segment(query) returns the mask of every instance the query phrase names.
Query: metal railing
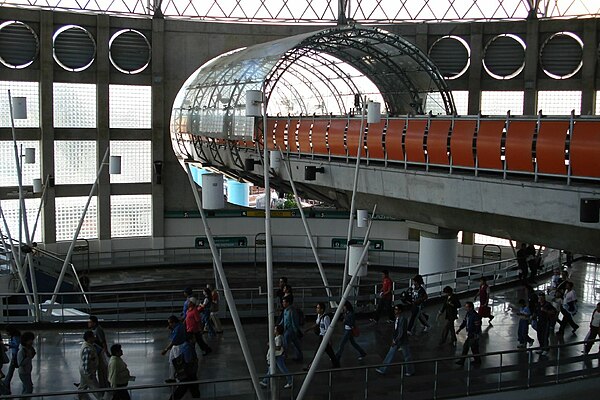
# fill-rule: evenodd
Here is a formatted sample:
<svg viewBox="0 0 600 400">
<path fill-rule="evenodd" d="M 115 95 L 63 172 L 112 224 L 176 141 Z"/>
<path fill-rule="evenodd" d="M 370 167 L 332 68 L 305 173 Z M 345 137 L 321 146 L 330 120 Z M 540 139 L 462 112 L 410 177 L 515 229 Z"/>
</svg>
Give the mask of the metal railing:
<svg viewBox="0 0 600 400">
<path fill-rule="evenodd" d="M 182 296 L 180 291 L 168 290 L 130 290 L 106 292 L 98 291 L 60 293 L 55 304 L 48 304 L 48 300 L 52 297 L 52 293 L 39 292 L 42 321 L 62 322 L 77 321 L 87 318 L 88 314 L 93 314 L 105 321 L 151 321 L 164 320 L 171 315 L 180 315 L 182 307 Z M 510 259 L 459 268 L 454 271 L 424 275 L 427 290 L 430 298 L 441 296 L 443 287 L 450 284 L 459 294 L 477 289 L 480 276 L 487 276 L 489 285 L 494 286 L 519 279 L 515 259 Z M 262 287 L 232 289 L 240 317 L 260 317 L 266 315 L 268 297 Z M 308 286 L 294 288 L 295 305 L 311 315 L 317 302 L 327 302 L 340 300 L 341 286 L 330 286 L 332 297 L 328 297 L 324 286 Z M 0 296 L 11 296 L 10 301 L 3 302 L 0 323 L 22 323 L 33 322 L 32 315 L 34 306 L 26 303 L 22 293 L 7 293 Z M 376 307 L 378 299 L 378 284 L 359 285 L 348 300 L 356 304 L 357 312 L 370 312 Z M 413 273 L 406 273 L 396 280 L 394 291 L 395 297 L 408 288 Z M 220 316 L 226 318 L 230 317 L 228 307 L 221 307 Z M 553 265 L 548 265 L 544 268 L 551 269 Z"/>
<path fill-rule="evenodd" d="M 333 369 L 317 370 L 308 394 L 318 394 L 320 398 L 336 399 L 343 398 L 357 399 L 361 398 L 430 399 L 455 398 L 481 394 L 488 394 L 560 384 L 588 378 L 600 377 L 600 368 L 594 367 L 599 357 L 580 353 L 585 341 L 552 345 L 548 356 L 537 356 L 539 348 L 499 351 L 480 354 L 482 362 L 479 366 L 471 361 L 472 355 L 447 357 L 390 363 L 385 377 L 376 372 L 383 364 Z M 198 384 L 203 399 L 256 399 L 249 376 L 239 378 L 194 381 Z M 132 385 L 127 388 L 133 400 L 163 399 L 176 388 L 178 384 L 158 384 L 154 385 Z M 306 375 L 302 372 L 291 373 L 294 382 L 291 389 L 282 389 L 286 381 L 284 376 L 278 374 L 274 376 L 277 399 L 293 399 Z M 63 391 L 10 396 L 4 397 L 8 399 L 24 398 L 53 399 L 81 393 L 76 391 Z M 415 376 L 405 377 L 405 368 L 410 362 L 416 371 Z M 455 363 L 461 359 L 466 367 L 458 367 Z M 111 392 L 112 388 L 86 392 Z"/>
</svg>

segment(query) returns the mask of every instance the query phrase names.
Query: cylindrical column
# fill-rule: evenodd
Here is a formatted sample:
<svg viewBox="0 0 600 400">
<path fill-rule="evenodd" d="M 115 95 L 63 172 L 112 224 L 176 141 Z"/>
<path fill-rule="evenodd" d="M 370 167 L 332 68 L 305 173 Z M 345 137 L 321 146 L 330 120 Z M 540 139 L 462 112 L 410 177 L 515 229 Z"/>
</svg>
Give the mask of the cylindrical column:
<svg viewBox="0 0 600 400">
<path fill-rule="evenodd" d="M 433 293 L 437 291 L 441 291 L 444 285 L 437 286 L 435 282 L 441 282 L 449 279 L 453 279 L 457 265 L 457 231 L 449 230 L 440 228 L 437 234 L 421 231 L 420 235 L 419 256 L 419 272 L 424 278 L 428 292 Z"/>
<path fill-rule="evenodd" d="M 204 209 L 211 210 L 216 210 L 225 208 L 224 207 L 223 175 L 216 173 L 202 174 L 202 202 Z"/>
</svg>

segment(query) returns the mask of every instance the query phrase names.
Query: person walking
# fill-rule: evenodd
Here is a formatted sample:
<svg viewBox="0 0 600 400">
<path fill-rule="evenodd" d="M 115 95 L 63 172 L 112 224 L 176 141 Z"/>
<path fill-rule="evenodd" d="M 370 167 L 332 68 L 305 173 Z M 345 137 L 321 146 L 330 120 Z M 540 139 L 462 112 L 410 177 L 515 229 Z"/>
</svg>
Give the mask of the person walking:
<svg viewBox="0 0 600 400">
<path fill-rule="evenodd" d="M 305 328 L 305 333 L 311 330 L 318 336 L 319 340 L 317 348 L 317 352 L 320 346 L 329 327 L 331 323 L 331 317 L 325 313 L 326 307 L 324 303 L 320 302 L 316 306 L 316 312 L 317 314 L 315 324 L 306 329 Z M 331 342 L 328 342 L 326 346 L 325 351 L 329 357 L 331 361 L 333 368 L 340 368 L 340 363 L 332 347 Z M 308 371 L 310 368 L 313 361 L 307 365 L 303 370 Z"/>
<path fill-rule="evenodd" d="M 583 352 L 587 355 L 590 351 L 595 341 L 596 337 L 600 335 L 600 302 L 596 304 L 596 307 L 593 312 L 590 320 L 589 331 L 586 337 Z"/>
<path fill-rule="evenodd" d="M 443 316 L 445 321 L 440 340 L 438 345 L 442 345 L 445 343 L 448 336 L 450 333 L 452 346 L 455 347 L 457 343 L 457 339 L 454 325 L 455 321 L 458 317 L 458 311 L 461 306 L 461 304 L 457 296 L 453 293 L 453 289 L 449 286 L 443 287 L 443 293 L 447 296 L 437 316 Z"/>
<path fill-rule="evenodd" d="M 205 329 L 208 333 L 209 338 L 215 338 L 216 334 L 214 327 L 211 321 L 210 317 L 212 306 L 212 292 L 208 287 L 203 289 L 204 298 L 202 302 L 198 307 L 198 311 L 200 312 L 201 319 Z"/>
<path fill-rule="evenodd" d="M 33 393 L 33 384 L 31 376 L 32 370 L 32 361 L 36 354 L 33 344 L 35 337 L 34 332 L 24 332 L 22 336 L 17 356 L 18 372 L 23 388 L 21 394 L 29 394 Z"/>
<path fill-rule="evenodd" d="M 573 287 L 573 282 L 569 281 L 565 284 L 566 290 L 563 296 L 563 300 L 560 308 L 560 312 L 562 316 L 559 329 L 557 334 L 564 334 L 564 331 L 567 324 L 571 326 L 573 335 L 575 335 L 579 325 L 573 321 L 573 317 L 577 312 L 577 300 L 576 293 Z"/>
<path fill-rule="evenodd" d="M 389 365 L 393 360 L 398 350 L 402 352 L 404 359 L 408 364 L 405 364 L 404 371 L 404 375 L 408 377 L 414 375 L 415 371 L 413 364 L 409 363 L 412 359 L 408 337 L 408 328 L 407 330 L 408 323 L 406 318 L 403 314 L 402 306 L 398 304 L 394 306 L 394 312 L 395 316 L 394 323 L 394 328 L 392 342 L 387 354 L 383 362 L 384 366 L 376 369 L 376 372 L 382 375 L 386 374 Z"/>
<path fill-rule="evenodd" d="M 556 319 L 557 311 L 550 302 L 546 301 L 545 294 L 539 292 L 538 297 L 538 302 L 539 304 L 536 316 L 537 316 L 536 324 L 537 336 L 540 346 L 540 350 L 536 351 L 537 354 L 544 356 L 548 355 L 549 349 L 549 343 L 550 326 Z"/>
<path fill-rule="evenodd" d="M 411 317 L 408 324 L 408 334 L 412 336 L 415 332 L 415 323 L 417 319 L 423 326 L 423 332 L 428 332 L 430 328 L 428 321 L 429 317 L 423 310 L 428 297 L 427 293 L 424 287 L 424 281 L 421 275 L 417 274 L 412 279 L 413 283 Z"/>
<path fill-rule="evenodd" d="M 515 314 L 519 317 L 518 330 L 518 344 L 517 348 L 525 348 L 527 345 L 532 346 L 534 342 L 533 338 L 529 337 L 528 332 L 531 318 L 532 314 L 525 300 L 526 299 L 519 299 L 518 303 L 519 305 L 519 311 Z"/>
<path fill-rule="evenodd" d="M 302 333 L 300 327 L 299 318 L 298 314 L 286 297 L 283 297 L 282 304 L 284 308 L 283 314 L 279 325 L 283 327 L 284 343 L 288 346 L 293 345 L 296 351 L 296 356 L 295 361 L 302 362 L 303 360 L 303 354 L 300 339 Z"/>
<path fill-rule="evenodd" d="M 282 325 L 276 325 L 274 333 L 275 357 L 276 365 L 280 372 L 285 375 L 286 383 L 284 386 L 285 390 L 292 387 L 293 380 L 285 363 L 285 351 L 283 343 L 284 341 L 284 335 L 283 337 L 284 330 Z M 265 378 L 258 383 L 263 387 L 268 387 L 270 376 L 270 368 L 268 368 Z M 267 364 L 269 364 L 270 356 L 270 347 L 266 354 Z"/>
<path fill-rule="evenodd" d="M 382 315 L 383 315 L 385 319 L 390 321 L 394 319 L 392 309 L 392 301 L 393 282 L 389 276 L 389 270 L 382 270 L 382 286 L 381 291 L 379 294 L 379 301 L 374 316 L 369 320 L 374 324 L 378 322 Z"/>
<path fill-rule="evenodd" d="M 169 353 L 168 359 L 169 365 L 169 377 L 164 381 L 167 383 L 172 383 L 176 382 L 175 377 L 175 371 L 173 365 L 173 359 L 180 355 L 180 346 L 186 342 L 186 329 L 176 316 L 172 315 L 168 318 L 168 329 L 170 330 L 169 341 L 168 345 L 161 351 L 162 356 Z"/>
<path fill-rule="evenodd" d="M 198 310 L 197 306 L 198 300 L 194 297 L 190 297 L 188 300 L 188 309 L 184 323 L 185 323 L 185 328 L 187 335 L 193 335 L 195 338 L 196 343 L 197 343 L 202 351 L 204 356 L 206 356 L 212 352 L 212 350 L 208 344 L 204 341 L 203 336 L 203 330 L 201 316 Z"/>
<path fill-rule="evenodd" d="M 8 393 L 6 394 L 11 394 L 11 382 L 15 371 L 18 367 L 17 358 L 17 354 L 20 346 L 21 340 L 21 332 L 13 326 L 8 325 L 7 328 L 7 332 L 9 336 L 9 342 L 8 347 L 9 351 L 7 354 L 10 360 L 8 370 L 3 382 Z"/>
<path fill-rule="evenodd" d="M 212 288 L 209 284 L 207 287 L 211 292 L 212 305 L 210 312 L 210 319 L 214 327 L 217 334 L 222 334 L 223 330 L 221 322 L 218 315 L 219 311 L 219 294 L 217 290 Z"/>
<path fill-rule="evenodd" d="M 485 277 L 480 277 L 480 288 L 473 301 L 476 301 L 479 297 L 480 303 L 478 313 L 481 318 L 489 318 L 489 325 L 492 326 L 492 321 L 494 317 L 491 313 L 491 307 L 489 306 L 490 296 L 490 288 Z"/>
<path fill-rule="evenodd" d="M 366 357 L 366 353 L 360 345 L 354 340 L 357 335 L 358 329 L 356 325 L 355 316 L 352 304 L 348 302 L 345 302 L 343 307 L 344 317 L 344 332 L 336 354 L 336 358 L 341 362 L 341 357 L 344 350 L 345 346 L 348 342 L 358 351 L 359 355 L 358 360 L 361 361 Z"/>
<path fill-rule="evenodd" d="M 190 383 L 198 380 L 197 374 L 198 372 L 198 359 L 195 349 L 194 336 L 190 335 L 179 347 L 179 355 L 172 360 L 175 372 L 175 377 L 181 384 L 177 386 L 169 400 L 181 400 L 189 391 L 193 399 L 200 399 L 201 396 L 198 383 Z"/>
<path fill-rule="evenodd" d="M 481 363 L 479 344 L 480 336 L 482 331 L 481 328 L 481 318 L 477 312 L 475 311 L 473 302 L 470 301 L 465 303 L 466 314 L 459 328 L 456 332 L 458 335 L 462 329 L 466 329 L 467 337 L 463 345 L 462 354 L 465 357 L 468 353 L 469 349 L 470 349 L 474 357 L 473 363 L 477 365 Z M 459 365 L 464 365 L 466 358 L 463 357 L 455 363 Z"/>
<path fill-rule="evenodd" d="M 108 348 L 108 341 L 105 333 L 103 329 L 100 325 L 97 316 L 91 315 L 90 314 L 88 322 L 88 328 L 94 333 L 95 339 L 95 347 L 98 354 L 98 382 L 100 388 L 104 388 L 109 387 L 108 376 L 108 363 L 110 355 Z"/>
<path fill-rule="evenodd" d="M 80 375 L 80 383 L 78 387 L 78 391 L 99 389 L 99 385 L 97 377 L 98 363 L 99 365 L 98 354 L 94 344 L 96 339 L 93 331 L 89 330 L 84 333 L 83 338 L 84 341 L 80 350 L 80 365 L 79 369 Z M 81 400 L 89 399 L 88 393 L 80 393 L 77 397 Z M 97 399 L 101 399 L 104 397 L 98 392 L 96 392 L 91 395 Z"/>
<path fill-rule="evenodd" d="M 108 365 L 108 378 L 110 385 L 110 387 L 114 389 L 127 387 L 129 381 L 134 381 L 135 377 L 131 375 L 126 363 L 122 360 L 123 352 L 120 344 L 113 344 L 110 349 L 111 355 Z M 112 400 L 131 400 L 127 389 L 113 391 Z"/>
</svg>

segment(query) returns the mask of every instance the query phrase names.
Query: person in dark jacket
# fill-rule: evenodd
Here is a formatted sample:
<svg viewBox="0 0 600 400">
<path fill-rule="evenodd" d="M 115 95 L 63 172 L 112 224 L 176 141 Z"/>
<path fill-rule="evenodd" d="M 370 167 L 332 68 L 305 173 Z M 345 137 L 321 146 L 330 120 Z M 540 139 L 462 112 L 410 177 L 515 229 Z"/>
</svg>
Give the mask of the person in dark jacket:
<svg viewBox="0 0 600 400">
<path fill-rule="evenodd" d="M 383 375 L 387 372 L 388 365 L 392 362 L 395 355 L 398 350 L 402 352 L 405 362 L 409 362 L 412 361 L 412 357 L 409 344 L 407 327 L 408 323 L 407 319 L 403 314 L 403 310 L 401 305 L 394 305 L 394 311 L 395 317 L 394 324 L 394 328 L 391 346 L 383 362 L 385 366 L 376 369 L 376 372 Z M 415 371 L 413 364 L 406 364 L 404 370 L 405 377 L 414 375 Z"/>
<path fill-rule="evenodd" d="M 355 340 L 354 338 L 356 330 L 355 325 L 356 325 L 354 313 L 352 303 L 346 302 L 343 307 L 344 315 L 344 333 L 336 353 L 336 358 L 340 361 L 345 346 L 348 342 L 358 351 L 359 355 L 358 360 L 363 360 L 366 356 L 366 352 L 362 348 Z"/>
<path fill-rule="evenodd" d="M 462 306 L 457 296 L 453 293 L 453 289 L 449 286 L 443 287 L 443 293 L 447 296 L 442 306 L 442 307 L 438 313 L 438 317 L 443 315 L 445 322 L 439 344 L 441 345 L 445 343 L 449 333 L 451 336 L 451 342 L 452 346 L 456 346 L 457 338 L 455 333 L 454 322 L 458 317 L 458 309 Z"/>
<path fill-rule="evenodd" d="M 470 348 L 474 358 L 474 364 L 480 364 L 481 360 L 479 346 L 479 341 L 481 333 L 481 318 L 477 312 L 475 311 L 473 302 L 470 301 L 465 303 L 466 314 L 459 328 L 456 332 L 458 335 L 462 329 L 466 329 L 467 337 L 463 345 L 462 354 L 464 356 L 468 354 Z M 463 366 L 466 358 L 461 358 L 456 364 Z"/>
</svg>

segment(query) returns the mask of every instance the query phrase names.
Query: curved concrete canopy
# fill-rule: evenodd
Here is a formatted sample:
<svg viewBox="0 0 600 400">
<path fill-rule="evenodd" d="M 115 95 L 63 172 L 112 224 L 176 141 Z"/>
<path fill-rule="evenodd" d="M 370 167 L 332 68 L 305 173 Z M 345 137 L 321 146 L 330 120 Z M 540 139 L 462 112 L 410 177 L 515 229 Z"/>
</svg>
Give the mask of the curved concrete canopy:
<svg viewBox="0 0 600 400">
<path fill-rule="evenodd" d="M 403 38 L 380 29 L 357 26 L 341 26 L 281 39 L 226 53 L 204 64 L 185 82 L 174 103 L 172 114 L 172 133 L 187 133 L 223 139 L 236 139 L 253 137 L 253 119 L 245 117 L 245 91 L 250 90 L 264 90 L 266 98 L 268 114 L 346 115 L 353 112 L 357 99 L 367 98 L 382 102 L 388 115 L 421 114 L 429 93 L 440 93 L 447 114 L 456 113 L 452 97 L 440 72 L 422 51 Z"/>
</svg>

